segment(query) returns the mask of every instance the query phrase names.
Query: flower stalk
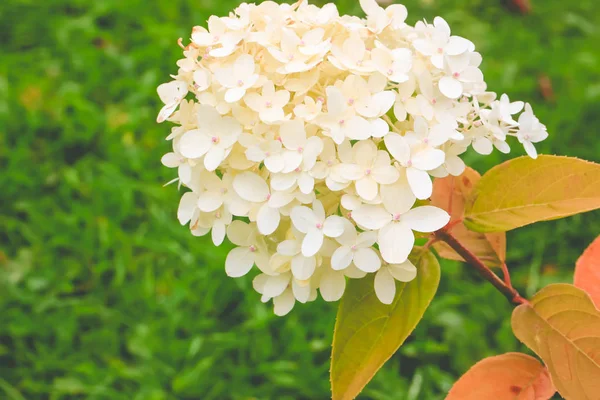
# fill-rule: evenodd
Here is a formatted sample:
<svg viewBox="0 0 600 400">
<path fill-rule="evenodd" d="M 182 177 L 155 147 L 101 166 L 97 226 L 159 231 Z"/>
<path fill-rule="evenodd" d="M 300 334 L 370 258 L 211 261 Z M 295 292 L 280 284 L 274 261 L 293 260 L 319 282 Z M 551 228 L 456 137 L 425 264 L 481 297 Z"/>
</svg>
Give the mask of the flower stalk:
<svg viewBox="0 0 600 400">
<path fill-rule="evenodd" d="M 503 268 L 505 275 L 505 280 L 503 280 L 494 273 L 472 252 L 460 243 L 455 236 L 451 234 L 451 233 L 447 226 L 433 233 L 434 237 L 445 242 L 455 251 L 485 279 L 489 282 L 508 299 L 509 302 L 516 305 L 528 303 L 528 300 L 522 297 L 517 290 L 511 286 L 507 268 Z"/>
</svg>

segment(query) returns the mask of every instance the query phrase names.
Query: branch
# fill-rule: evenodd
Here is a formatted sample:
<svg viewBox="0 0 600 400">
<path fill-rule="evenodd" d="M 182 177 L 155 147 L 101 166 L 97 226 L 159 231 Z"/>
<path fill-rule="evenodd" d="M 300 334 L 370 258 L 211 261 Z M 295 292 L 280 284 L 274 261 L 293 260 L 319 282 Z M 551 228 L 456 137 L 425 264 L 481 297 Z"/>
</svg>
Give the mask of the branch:
<svg viewBox="0 0 600 400">
<path fill-rule="evenodd" d="M 465 260 L 469 264 L 475 268 L 480 275 L 495 287 L 513 304 L 521 304 L 529 302 L 519 294 L 511 285 L 507 284 L 511 280 L 504 281 L 491 271 L 478 257 L 465 247 L 452 235 L 447 227 L 445 227 L 435 232 L 433 236 L 445 242 Z"/>
</svg>

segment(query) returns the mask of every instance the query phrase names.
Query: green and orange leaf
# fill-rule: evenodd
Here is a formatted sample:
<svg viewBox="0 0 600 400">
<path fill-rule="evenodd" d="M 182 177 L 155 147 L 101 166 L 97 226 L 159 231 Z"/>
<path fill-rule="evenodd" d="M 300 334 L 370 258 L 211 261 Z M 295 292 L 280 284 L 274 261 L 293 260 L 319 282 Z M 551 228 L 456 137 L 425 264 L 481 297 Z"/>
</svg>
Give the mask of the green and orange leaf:
<svg viewBox="0 0 600 400">
<path fill-rule="evenodd" d="M 521 157 L 508 161 L 493 168 L 484 175 L 475 187 L 466 203 L 465 216 L 465 223 L 468 228 L 480 232 L 497 232 L 506 231 L 536 222 L 556 219 L 600 208 L 600 164 L 570 157 L 543 155 L 534 160 L 527 157 Z"/>
</svg>

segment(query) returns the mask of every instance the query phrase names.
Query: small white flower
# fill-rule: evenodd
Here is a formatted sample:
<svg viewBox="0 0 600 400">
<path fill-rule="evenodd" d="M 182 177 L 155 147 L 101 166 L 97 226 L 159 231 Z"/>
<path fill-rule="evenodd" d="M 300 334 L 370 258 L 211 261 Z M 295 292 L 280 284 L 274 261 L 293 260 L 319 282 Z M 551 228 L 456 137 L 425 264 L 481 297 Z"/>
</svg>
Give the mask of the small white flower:
<svg viewBox="0 0 600 400">
<path fill-rule="evenodd" d="M 285 115 L 284 114 L 283 107 L 289 102 L 290 94 L 287 90 L 280 90 L 276 91 L 272 82 L 268 81 L 262 86 L 262 94 L 252 93 L 246 95 L 244 99 L 245 103 L 253 110 L 258 113 L 261 120 L 266 123 L 272 123 L 284 120 Z"/>
<path fill-rule="evenodd" d="M 401 83 L 407 81 L 409 78 L 408 73 L 412 66 L 412 54 L 410 50 L 403 48 L 390 50 L 379 42 L 375 42 L 376 48 L 371 51 L 371 58 L 376 69 L 391 81 L 397 83 Z"/>
<path fill-rule="evenodd" d="M 356 192 L 362 198 L 368 201 L 373 200 L 377 195 L 379 191 L 379 184 L 393 184 L 399 177 L 399 171 L 390 164 L 391 161 L 388 153 L 384 151 L 378 151 L 376 145 L 371 141 L 360 141 L 353 148 L 355 164 L 344 164 L 341 168 L 340 173 L 344 178 L 355 182 Z"/>
<path fill-rule="evenodd" d="M 228 254 L 225 263 L 225 270 L 228 276 L 233 277 L 240 277 L 246 275 L 255 263 L 261 270 L 268 270 L 268 258 L 266 246 L 264 242 L 258 234 L 255 226 L 242 221 L 236 220 L 231 223 L 227 229 L 227 236 L 232 243 L 238 246 L 232 249 Z"/>
<path fill-rule="evenodd" d="M 402 263 L 396 264 L 389 264 L 385 262 L 375 275 L 374 284 L 375 293 L 381 302 L 385 304 L 391 304 L 396 294 L 396 284 L 395 280 L 402 282 L 408 282 L 412 280 L 416 277 L 417 271 L 416 267 L 408 259 Z"/>
<path fill-rule="evenodd" d="M 418 199 L 426 199 L 430 197 L 432 192 L 432 181 L 427 171 L 433 170 L 443 164 L 445 160 L 445 153 L 441 150 L 428 146 L 423 146 L 417 143 L 410 144 L 406 138 L 395 133 L 387 134 L 384 139 L 387 149 L 400 164 L 402 166 L 406 168 L 406 174 L 411 188 Z"/>
<path fill-rule="evenodd" d="M 296 229 L 305 234 L 302 244 L 302 254 L 306 257 L 315 255 L 321 248 L 325 236 L 332 238 L 338 237 L 343 233 L 344 227 L 344 218 L 334 215 L 326 217 L 322 203 L 319 201 L 314 201 L 312 205 L 312 209 L 304 206 L 298 206 L 293 209 L 290 215 L 293 224 Z"/>
<path fill-rule="evenodd" d="M 439 90 L 447 97 L 451 99 L 458 99 L 465 91 L 465 84 L 477 85 L 483 82 L 483 75 L 480 69 L 475 66 L 470 65 L 471 60 L 471 56 L 468 52 L 459 56 L 447 57 L 447 62 L 445 68 L 447 75 L 441 78 L 439 82 Z"/>
<path fill-rule="evenodd" d="M 242 130 L 241 126 L 231 117 L 223 117 L 215 110 L 207 106 L 201 106 L 198 110 L 198 122 L 199 128 L 187 132 L 181 137 L 180 146 L 181 154 L 185 157 L 193 159 L 203 157 L 204 155 L 204 166 L 209 171 L 214 171 L 226 157 L 228 152 L 237 140 Z"/>
<path fill-rule="evenodd" d="M 537 152 L 533 143 L 536 143 L 546 139 L 548 135 L 546 128 L 535 116 L 529 104 L 525 104 L 525 111 L 519 116 L 519 128 L 517 135 L 519 142 L 522 143 L 528 155 L 532 158 L 537 158 Z"/>
<path fill-rule="evenodd" d="M 383 259 L 389 263 L 401 263 L 405 261 L 413 248 L 415 239 L 412 231 L 425 232 L 433 232 L 440 229 L 448 223 L 450 216 L 444 210 L 431 206 L 423 206 L 408 210 L 403 210 L 393 204 L 371 205 L 366 204 L 353 211 L 351 216 L 363 229 L 378 230 L 378 242 Z"/>
<path fill-rule="evenodd" d="M 173 81 L 171 82 L 160 85 L 157 89 L 158 94 L 161 100 L 164 104 L 164 106 L 160 111 L 157 118 L 157 122 L 160 123 L 164 121 L 171 116 L 188 92 L 188 85 L 186 82 L 178 81 Z"/>
<path fill-rule="evenodd" d="M 377 271 L 381 264 L 380 258 L 372 247 L 377 242 L 377 233 L 372 231 L 363 232 L 358 234 L 354 226 L 348 221 L 348 225 L 345 229 L 343 234 L 335 239 L 343 246 L 338 247 L 333 254 L 331 260 L 331 265 L 334 270 L 344 270 L 352 263 L 361 270 L 368 273 Z"/>
<path fill-rule="evenodd" d="M 440 17 L 435 17 L 433 26 L 429 25 L 426 33 L 426 37 L 422 39 L 418 39 L 413 42 L 413 46 L 422 54 L 429 57 L 431 62 L 436 68 L 443 69 L 445 65 L 444 60 L 445 56 L 457 56 L 463 54 L 468 51 L 474 51 L 474 47 L 473 43 L 459 36 L 451 36 L 450 28 L 445 20 Z"/>
<path fill-rule="evenodd" d="M 238 56 L 233 65 L 229 67 L 220 68 L 215 70 L 215 78 L 223 87 L 227 89 L 225 93 L 225 101 L 229 103 L 233 103 L 241 99 L 246 94 L 246 90 L 252 87 L 258 81 L 259 75 L 255 73 L 255 64 L 252 56 L 246 54 Z"/>
</svg>

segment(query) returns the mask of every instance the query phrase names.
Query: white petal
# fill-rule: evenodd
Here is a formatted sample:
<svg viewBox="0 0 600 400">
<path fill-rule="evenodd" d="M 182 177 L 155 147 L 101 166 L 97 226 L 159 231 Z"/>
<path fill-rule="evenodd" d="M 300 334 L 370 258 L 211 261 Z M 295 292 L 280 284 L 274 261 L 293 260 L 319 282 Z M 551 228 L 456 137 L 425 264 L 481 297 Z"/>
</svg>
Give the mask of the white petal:
<svg viewBox="0 0 600 400">
<path fill-rule="evenodd" d="M 421 170 L 425 171 L 434 169 L 442 165 L 445 159 L 445 153 L 439 149 L 427 148 L 415 154 L 411 159 L 414 167 Z"/>
<path fill-rule="evenodd" d="M 342 270 L 348 267 L 352 261 L 354 255 L 350 247 L 346 246 L 342 246 L 337 248 L 333 254 L 331 258 L 331 265 L 332 269 L 337 270 Z"/>
<path fill-rule="evenodd" d="M 275 154 L 265 158 L 264 161 L 265 167 L 270 171 L 268 172 L 276 173 L 280 172 L 284 169 L 285 165 L 285 160 L 283 154 Z M 248 149 L 247 153 L 252 149 Z M 294 167 L 295 168 L 298 166 Z"/>
<path fill-rule="evenodd" d="M 397 181 L 399 177 L 399 172 L 394 166 L 388 165 L 389 166 L 375 168 L 372 172 L 372 176 L 374 180 L 378 183 L 383 184 L 391 184 Z"/>
<path fill-rule="evenodd" d="M 317 218 L 314 212 L 309 208 L 305 206 L 295 206 L 290 213 L 290 217 L 294 226 L 298 230 L 303 233 L 308 233 L 311 229 L 315 228 L 316 224 L 320 222 Z"/>
<path fill-rule="evenodd" d="M 272 233 L 276 230 L 279 225 L 280 221 L 280 215 L 279 210 L 271 207 L 265 202 L 260 208 L 256 218 L 257 226 L 260 233 L 264 235 L 268 235 Z"/>
<path fill-rule="evenodd" d="M 305 285 L 303 286 L 299 284 L 296 280 L 292 280 L 292 290 L 293 294 L 297 301 L 301 302 L 302 303 L 306 303 L 309 299 L 311 292 L 311 286 L 309 285 Z"/>
<path fill-rule="evenodd" d="M 339 173 L 343 179 L 352 181 L 357 180 L 364 176 L 364 170 L 359 165 L 355 164 L 342 164 L 338 166 Z"/>
<path fill-rule="evenodd" d="M 297 255 L 300 251 L 300 244 L 301 243 L 296 240 L 285 240 L 281 242 L 280 242 L 277 247 L 277 252 L 282 255 L 287 256 L 293 256 Z"/>
<path fill-rule="evenodd" d="M 293 173 L 280 173 L 271 175 L 271 187 L 275 190 L 282 191 L 286 191 L 296 184 L 298 175 Z"/>
<path fill-rule="evenodd" d="M 401 216 L 401 221 L 413 230 L 420 232 L 433 232 L 442 228 L 449 222 L 450 218 L 449 214 L 445 210 L 432 206 L 422 206 L 410 210 Z"/>
<path fill-rule="evenodd" d="M 460 73 L 460 79 L 464 82 L 473 82 L 475 83 L 482 82 L 484 78 L 483 74 L 479 68 L 473 67 L 468 67 Z"/>
<path fill-rule="evenodd" d="M 380 191 L 383 203 L 387 211 L 394 214 L 398 213 L 401 214 L 409 210 L 414 205 L 416 198 L 405 177 L 403 175 L 397 182 L 391 185 L 381 185 Z"/>
<path fill-rule="evenodd" d="M 391 155 L 397 160 L 401 162 L 406 162 L 410 157 L 410 148 L 405 138 L 395 133 L 390 133 L 384 137 L 384 141 L 387 148 Z"/>
<path fill-rule="evenodd" d="M 255 173 L 249 172 L 243 172 L 235 177 L 233 181 L 233 187 L 236 193 L 244 200 L 255 202 L 261 202 L 266 201 L 269 194 L 269 188 L 265 180 Z"/>
<path fill-rule="evenodd" d="M 224 99 L 227 103 L 234 103 L 238 101 L 243 97 L 246 92 L 246 90 L 242 88 L 232 88 L 227 90 L 225 94 Z"/>
<path fill-rule="evenodd" d="M 340 236 L 344 232 L 345 224 L 346 219 L 335 215 L 333 215 L 326 218 L 323 224 L 323 231 L 324 235 L 331 238 L 335 238 Z"/>
<path fill-rule="evenodd" d="M 353 264 L 350 265 L 350 266 L 343 270 L 344 275 L 349 278 L 354 279 L 359 279 L 363 278 L 368 274 L 363 271 L 359 269 Z"/>
<path fill-rule="evenodd" d="M 433 185 L 430 176 L 425 172 L 415 168 L 408 168 L 406 171 L 409 184 L 416 198 L 421 200 L 426 199 L 430 197 L 432 193 Z"/>
<path fill-rule="evenodd" d="M 446 76 L 441 78 L 439 82 L 439 89 L 442 94 L 447 97 L 451 99 L 458 99 L 462 95 L 463 91 L 463 87 L 461 82 L 451 77 Z"/>
<path fill-rule="evenodd" d="M 189 164 L 185 163 L 187 164 L 181 164 L 178 168 L 178 174 L 179 178 L 182 183 L 187 185 L 190 181 L 192 176 L 192 169 Z"/>
<path fill-rule="evenodd" d="M 213 171 L 217 169 L 225 157 L 225 149 L 219 146 L 211 146 L 211 147 L 204 157 L 204 164 L 205 168 L 209 171 Z"/>
<path fill-rule="evenodd" d="M 271 298 L 277 297 L 277 296 L 281 295 L 288 286 L 289 282 L 289 274 L 282 274 L 274 276 L 269 276 L 269 277 L 264 284 L 262 294 Z"/>
<path fill-rule="evenodd" d="M 456 156 L 452 157 L 447 157 L 445 162 L 445 166 L 448 173 L 454 176 L 458 176 L 462 174 L 464 171 L 466 167 L 464 162 L 460 157 Z"/>
<path fill-rule="evenodd" d="M 291 270 L 295 278 L 299 280 L 306 280 L 310 278 L 313 274 L 315 270 L 316 266 L 316 261 L 315 257 L 306 257 L 300 254 L 293 257 L 291 263 Z"/>
<path fill-rule="evenodd" d="M 287 290 L 282 294 L 274 298 L 273 301 L 274 307 L 274 311 L 275 315 L 279 316 L 283 316 L 289 313 L 293 308 L 295 303 L 295 299 L 293 294 L 291 290 Z"/>
<path fill-rule="evenodd" d="M 157 92 L 161 100 L 164 104 L 168 104 L 174 101 L 180 100 L 187 95 L 188 91 L 188 86 L 186 82 L 180 81 L 170 81 L 172 82 L 165 83 L 158 86 Z"/>
<path fill-rule="evenodd" d="M 524 148 L 527 153 L 532 159 L 536 159 L 537 157 L 537 151 L 535 147 L 532 143 L 528 141 L 524 141 L 523 144 Z"/>
<path fill-rule="evenodd" d="M 263 293 L 265 285 L 270 276 L 265 274 L 259 274 L 253 279 L 252 284 L 253 287 L 255 291 L 261 294 Z"/>
<path fill-rule="evenodd" d="M 374 280 L 374 286 L 375 292 L 380 301 L 385 304 L 392 304 L 396 293 L 396 283 L 393 277 L 388 270 L 388 268 L 381 268 L 377 273 Z"/>
<path fill-rule="evenodd" d="M 225 270 L 227 275 L 231 277 L 240 277 L 245 275 L 249 272 L 252 267 L 254 263 L 254 257 L 252 253 L 248 247 L 238 247 L 231 250 L 227 256 L 225 263 Z"/>
<path fill-rule="evenodd" d="M 360 248 L 355 251 L 353 262 L 361 270 L 368 273 L 377 271 L 381 266 L 381 261 L 379 257 L 375 251 L 371 248 Z"/>
<path fill-rule="evenodd" d="M 315 200 L 312 204 L 312 209 L 318 221 L 324 222 L 326 216 L 323 204 L 322 205 L 321 201 Z"/>
<path fill-rule="evenodd" d="M 339 271 L 335 271 L 327 269 L 323 274 L 320 283 L 319 288 L 322 296 L 324 300 L 330 302 L 339 300 L 342 296 L 345 290 L 346 282 L 343 273 Z"/>
<path fill-rule="evenodd" d="M 211 232 L 211 238 L 215 246 L 219 246 L 223 243 L 226 233 L 226 227 L 224 223 L 218 222 L 213 225 Z"/>
<path fill-rule="evenodd" d="M 380 229 L 390 222 L 392 220 L 392 216 L 383 207 L 376 205 L 365 204 L 352 212 L 352 217 L 356 223 L 365 228 L 373 230 Z"/>
<path fill-rule="evenodd" d="M 357 248 L 367 248 L 373 246 L 377 241 L 377 233 L 374 231 L 367 231 L 359 234 L 355 242 Z"/>
<path fill-rule="evenodd" d="M 314 189 L 314 178 L 312 177 L 307 173 L 301 173 L 298 179 L 298 186 L 301 192 L 305 194 L 313 193 Z"/>
<path fill-rule="evenodd" d="M 302 242 L 302 254 L 306 257 L 310 257 L 315 255 L 321 248 L 323 244 L 324 237 L 322 229 L 312 228 L 307 233 Z"/>
<path fill-rule="evenodd" d="M 383 119 L 379 118 L 371 120 L 370 119 L 371 129 L 371 135 L 375 138 L 381 138 L 388 134 L 390 131 L 389 125 Z"/>
<path fill-rule="evenodd" d="M 451 56 L 459 55 L 467 51 L 470 45 L 470 41 L 461 37 L 457 36 L 451 36 L 447 44 L 444 49 L 446 53 Z"/>
<path fill-rule="evenodd" d="M 306 142 L 306 133 L 304 127 L 304 123 L 300 120 L 292 120 L 282 124 L 280 130 L 280 136 L 284 145 L 289 149 L 294 151 L 304 146 Z"/>
<path fill-rule="evenodd" d="M 367 141 L 363 141 L 356 143 L 353 147 L 353 151 L 355 160 L 359 166 L 366 167 L 370 167 L 377 155 L 377 146 L 373 141 L 369 140 Z"/>
<path fill-rule="evenodd" d="M 493 149 L 493 145 L 491 141 L 487 138 L 485 137 L 478 137 L 473 140 L 472 145 L 474 150 L 478 153 L 484 155 L 488 155 L 492 153 Z"/>
<path fill-rule="evenodd" d="M 356 181 L 355 185 L 357 194 L 362 198 L 368 201 L 374 200 L 378 193 L 378 185 L 376 181 L 369 176 L 366 176 Z"/>
<path fill-rule="evenodd" d="M 404 263 L 398 264 L 391 264 L 387 267 L 389 271 L 396 280 L 403 282 L 407 282 L 411 281 L 416 277 L 417 271 L 416 267 L 412 263 L 410 260 L 406 260 Z"/>
<path fill-rule="evenodd" d="M 176 154 L 172 152 L 165 154 L 161 159 L 161 163 L 165 166 L 169 168 L 174 168 L 179 166 L 181 161 L 179 156 Z"/>
<path fill-rule="evenodd" d="M 181 198 L 178 209 L 177 215 L 179 222 L 183 225 L 190 221 L 195 210 L 197 205 L 197 201 L 198 197 L 192 192 L 185 192 Z"/>
<path fill-rule="evenodd" d="M 205 154 L 209 150 L 211 146 L 211 139 L 207 135 L 203 133 L 198 130 L 192 130 L 185 133 L 181 138 L 179 143 L 180 151 L 183 156 L 187 158 L 198 158 Z"/>
<path fill-rule="evenodd" d="M 273 208 L 279 208 L 283 207 L 289 203 L 294 200 L 294 194 L 285 192 L 274 191 L 272 192 L 268 202 L 269 206 Z"/>
<path fill-rule="evenodd" d="M 253 226 L 240 220 L 235 220 L 228 226 L 227 231 L 227 235 L 230 241 L 236 245 L 241 246 L 247 247 L 251 245 L 255 232 Z"/>
<path fill-rule="evenodd" d="M 381 254 L 384 260 L 389 263 L 402 263 L 407 259 L 414 245 L 414 234 L 406 224 L 402 223 L 391 223 L 380 229 L 378 236 L 378 241 Z"/>
</svg>

